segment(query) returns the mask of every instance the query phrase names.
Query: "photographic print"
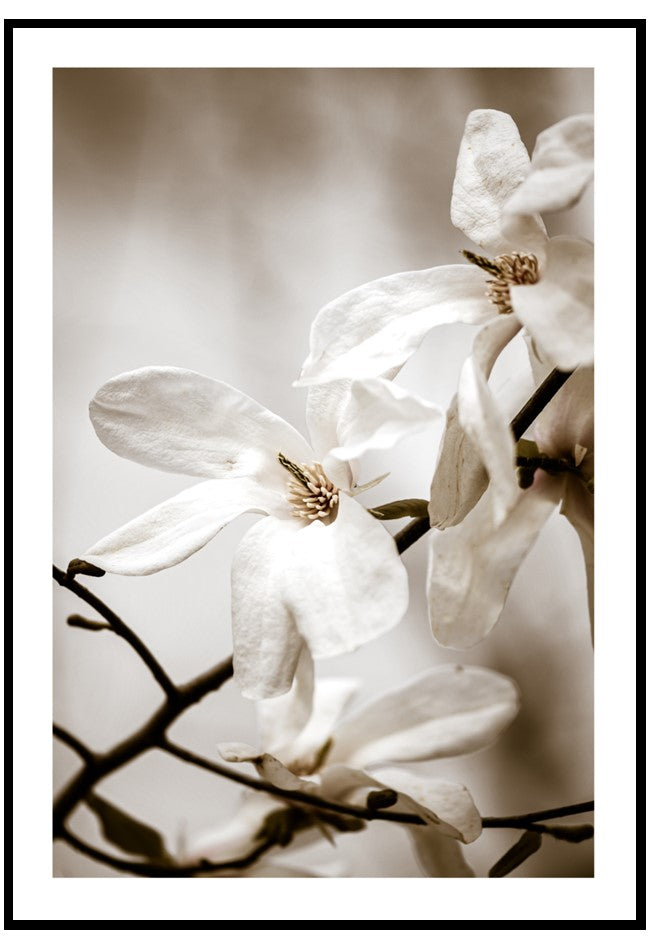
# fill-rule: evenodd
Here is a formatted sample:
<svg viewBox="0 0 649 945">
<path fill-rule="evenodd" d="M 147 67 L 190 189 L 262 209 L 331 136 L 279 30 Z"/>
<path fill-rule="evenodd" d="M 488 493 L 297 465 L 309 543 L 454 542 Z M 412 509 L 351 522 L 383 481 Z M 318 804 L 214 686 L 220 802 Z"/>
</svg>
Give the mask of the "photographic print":
<svg viewBox="0 0 649 945">
<path fill-rule="evenodd" d="M 53 72 L 54 294 L 54 877 L 368 878 L 593 877 L 594 410 L 593 405 L 593 70 L 576 68 L 55 68 Z"/>
</svg>

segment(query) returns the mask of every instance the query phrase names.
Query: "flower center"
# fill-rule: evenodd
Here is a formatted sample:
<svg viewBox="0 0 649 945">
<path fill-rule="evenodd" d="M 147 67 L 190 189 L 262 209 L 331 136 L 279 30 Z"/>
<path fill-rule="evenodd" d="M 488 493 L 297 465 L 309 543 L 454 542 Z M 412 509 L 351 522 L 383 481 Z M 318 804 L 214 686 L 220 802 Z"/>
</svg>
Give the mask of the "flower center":
<svg viewBox="0 0 649 945">
<path fill-rule="evenodd" d="M 308 466 L 294 463 L 279 452 L 278 457 L 280 464 L 290 472 L 294 479 L 288 481 L 288 495 L 289 503 L 293 506 L 292 514 L 297 517 L 310 520 L 325 519 L 333 514 L 339 504 L 339 489 L 329 480 L 319 462 Z"/>
<path fill-rule="evenodd" d="M 528 285 L 535 284 L 539 279 L 538 258 L 532 254 L 515 253 L 499 255 L 493 261 L 468 251 L 463 251 L 463 255 L 470 261 L 495 277 L 487 281 L 488 289 L 486 295 L 495 306 L 500 314 L 513 314 L 513 308 L 511 302 L 510 289 L 511 285 Z"/>
</svg>

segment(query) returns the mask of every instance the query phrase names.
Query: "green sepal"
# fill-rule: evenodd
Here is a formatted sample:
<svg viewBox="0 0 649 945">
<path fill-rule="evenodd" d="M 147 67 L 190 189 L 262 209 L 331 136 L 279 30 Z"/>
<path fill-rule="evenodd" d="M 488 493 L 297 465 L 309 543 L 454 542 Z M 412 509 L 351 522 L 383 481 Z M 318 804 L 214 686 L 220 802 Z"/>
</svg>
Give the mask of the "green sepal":
<svg viewBox="0 0 649 945">
<path fill-rule="evenodd" d="M 420 499 L 404 499 L 382 505 L 368 510 L 373 516 L 381 520 L 399 519 L 404 517 L 417 518 L 428 518 L 428 501 Z"/>
</svg>

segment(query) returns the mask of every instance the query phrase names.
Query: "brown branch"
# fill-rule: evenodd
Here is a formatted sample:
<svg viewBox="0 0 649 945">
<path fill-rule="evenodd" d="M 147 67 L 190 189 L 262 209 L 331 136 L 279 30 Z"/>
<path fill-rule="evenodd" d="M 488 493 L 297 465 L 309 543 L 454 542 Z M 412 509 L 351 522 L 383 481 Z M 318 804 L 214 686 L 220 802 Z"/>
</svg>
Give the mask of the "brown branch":
<svg viewBox="0 0 649 945">
<path fill-rule="evenodd" d="M 366 820 L 385 820 L 400 823 L 423 825 L 427 822 L 415 814 L 403 813 L 344 804 L 328 800 L 318 795 L 300 791 L 285 790 L 263 780 L 246 775 L 207 759 L 172 743 L 165 738 L 159 746 L 170 754 L 188 763 L 232 780 L 254 790 L 262 791 L 278 797 L 288 802 L 322 809 Z"/>
<path fill-rule="evenodd" d="M 488 817 L 482 819 L 482 825 L 486 828 L 508 827 L 515 828 L 524 828 L 536 822 L 565 817 L 587 812 L 594 811 L 594 801 L 587 802 L 534 812 L 528 814 L 505 817 Z"/>
<path fill-rule="evenodd" d="M 240 870 L 251 866 L 275 845 L 275 841 L 266 841 L 245 857 L 234 860 L 217 863 L 202 860 L 197 864 L 185 867 L 163 862 L 158 863 L 142 861 L 128 860 L 116 857 L 88 844 L 64 827 L 57 838 L 67 843 L 75 850 L 97 861 L 122 872 L 126 872 L 139 876 L 160 878 L 165 877 L 187 877 L 229 870 Z"/>
<path fill-rule="evenodd" d="M 176 687 L 165 671 L 151 652 L 132 630 L 106 605 L 83 585 L 78 584 L 76 580 L 54 566 L 53 571 L 54 578 L 60 586 L 65 587 L 103 616 L 108 623 L 111 630 L 123 639 L 132 647 L 148 668 L 167 696 L 172 697 L 176 694 Z"/>
<path fill-rule="evenodd" d="M 95 762 L 95 754 L 77 738 L 62 727 L 55 724 L 53 726 L 53 735 L 64 743 L 70 748 L 88 765 L 93 765 Z"/>
</svg>

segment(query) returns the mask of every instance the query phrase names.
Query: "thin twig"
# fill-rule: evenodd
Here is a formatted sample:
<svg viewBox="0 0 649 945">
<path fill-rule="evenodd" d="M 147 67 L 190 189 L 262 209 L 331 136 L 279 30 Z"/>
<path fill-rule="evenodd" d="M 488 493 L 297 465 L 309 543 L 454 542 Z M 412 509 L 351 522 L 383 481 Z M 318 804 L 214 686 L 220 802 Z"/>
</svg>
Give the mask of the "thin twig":
<svg viewBox="0 0 649 945">
<path fill-rule="evenodd" d="M 62 586 L 70 590 L 78 597 L 86 602 L 108 622 L 110 629 L 123 639 L 132 647 L 148 668 L 167 696 L 173 697 L 176 692 L 176 687 L 165 671 L 151 652 L 132 630 L 106 605 L 83 585 L 78 584 L 75 578 L 69 577 L 54 565 L 53 570 L 54 579 Z"/>
<path fill-rule="evenodd" d="M 528 824 L 594 811 L 594 800 L 577 804 L 533 812 L 528 814 L 505 817 L 487 817 L 482 820 L 483 827 L 488 828 L 504 827 L 525 828 Z"/>
<path fill-rule="evenodd" d="M 266 781 L 246 775 L 207 759 L 172 743 L 165 737 L 159 747 L 181 760 L 237 782 L 257 791 L 262 791 L 281 798 L 285 801 L 323 809 L 365 820 L 381 820 L 418 825 L 424 825 L 426 822 L 416 814 L 403 813 L 344 804 L 328 800 L 318 795 L 300 791 L 293 791 L 282 789 Z"/>
<path fill-rule="evenodd" d="M 86 764 L 92 766 L 95 762 L 95 754 L 77 738 L 62 727 L 54 724 L 53 731 L 54 736 L 63 742 L 79 755 L 79 756 Z"/>
<path fill-rule="evenodd" d="M 104 754 L 96 755 L 92 766 L 84 768 L 60 793 L 54 804 L 54 836 L 60 836 L 65 819 L 91 788 L 106 776 L 149 749 L 158 747 L 166 730 L 186 709 L 195 704 L 206 695 L 219 689 L 224 682 L 232 677 L 233 670 L 231 657 L 190 682 L 175 689 L 173 698 L 168 698 L 142 727 Z"/>
<path fill-rule="evenodd" d="M 187 877 L 231 870 L 240 870 L 251 866 L 275 845 L 274 841 L 266 841 L 245 857 L 225 862 L 215 863 L 205 860 L 190 866 L 179 866 L 172 863 L 158 863 L 126 860 L 116 857 L 90 845 L 64 827 L 57 838 L 67 843 L 79 852 L 114 869 L 140 876 L 159 878 L 164 877 Z"/>
</svg>

